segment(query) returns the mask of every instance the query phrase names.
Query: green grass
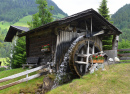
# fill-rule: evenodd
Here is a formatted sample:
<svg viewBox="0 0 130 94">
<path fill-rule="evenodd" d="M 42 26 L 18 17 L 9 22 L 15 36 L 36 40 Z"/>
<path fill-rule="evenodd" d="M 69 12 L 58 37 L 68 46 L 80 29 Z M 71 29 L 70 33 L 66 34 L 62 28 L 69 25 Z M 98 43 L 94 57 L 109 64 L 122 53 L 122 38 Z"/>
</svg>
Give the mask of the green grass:
<svg viewBox="0 0 130 94">
<path fill-rule="evenodd" d="M 17 22 L 13 24 L 8 22 L 2 21 L 0 23 L 0 27 L 2 30 L 5 29 L 9 29 L 10 25 L 20 26 L 27 27 L 28 27 L 27 22 L 30 22 L 32 19 L 32 15 L 27 15 L 29 16 L 26 16 L 22 18 Z M 58 15 L 52 15 L 55 17 L 64 18 L 65 16 L 61 14 L 58 13 Z M 55 18 L 54 19 L 55 21 Z"/>
<path fill-rule="evenodd" d="M 1 66 L 6 66 L 5 63 L 7 63 L 6 60 L 6 58 L 0 58 L 1 63 L 2 62 Z"/>
<path fill-rule="evenodd" d="M 130 63 L 122 63 L 120 64 L 111 65 L 107 67 L 106 66 L 106 71 L 102 71 L 100 70 L 92 74 L 89 74 L 82 77 L 83 78 L 73 80 L 72 82 L 59 87 L 49 92 L 48 94 L 57 94 L 58 91 L 58 94 L 130 94 Z"/>
<path fill-rule="evenodd" d="M 28 16 L 26 16 L 22 18 L 17 22 L 13 24 L 8 22 L 1 21 L 0 23 L 0 27 L 2 30 L 5 29 L 9 29 L 10 25 L 11 25 L 19 26 L 28 27 L 27 22 L 27 21 L 30 22 L 32 18 L 32 16 L 30 15 Z"/>
<path fill-rule="evenodd" d="M 28 27 L 27 22 L 30 22 L 32 19 L 32 15 L 27 15 L 29 16 L 26 16 L 22 18 L 17 22 L 13 24 L 8 22 L 2 21 L 0 23 L 0 27 L 2 30 L 5 29 L 9 29 L 10 25 L 20 26 L 27 27 Z M 64 18 L 65 16 L 61 14 L 58 13 L 58 15 L 52 15 L 55 17 Z M 55 21 L 55 18 L 54 19 Z"/>
<path fill-rule="evenodd" d="M 27 22 L 30 22 L 32 20 L 32 16 L 30 15 L 28 16 L 26 16 L 24 17 L 14 24 L 12 25 L 19 26 L 28 27 Z"/>
<path fill-rule="evenodd" d="M 56 18 L 54 17 L 62 18 L 66 17 L 65 16 L 59 13 L 57 14 L 59 15 L 53 15 L 54 20 L 56 20 Z"/>
<path fill-rule="evenodd" d="M 38 85 L 42 84 L 44 76 L 43 76 L 36 78 L 27 82 L 24 82 L 20 84 L 10 87 L 0 91 L 0 94 L 19 94 L 19 93 L 21 90 L 25 92 L 30 92 L 31 94 L 35 94 L 35 92 L 37 89 Z M 22 72 L 28 69 L 17 68 L 19 69 L 14 69 L 0 72 L 0 79 L 14 74 Z M 12 80 L 6 82 L 0 83 L 0 86 L 8 84 L 15 81 L 20 80 L 20 79 L 25 77 L 26 76 L 21 76 L 23 77 L 16 78 Z M 37 73 L 39 72 L 35 72 L 30 74 L 28 75 L 32 75 Z"/>
<path fill-rule="evenodd" d="M 0 22 L 0 27 L 3 31 L 3 29 L 8 29 L 11 24 L 8 22 L 2 22 L 4 21 Z"/>
<path fill-rule="evenodd" d="M 130 60 L 120 60 L 120 62 L 129 63 L 130 61 Z"/>
</svg>

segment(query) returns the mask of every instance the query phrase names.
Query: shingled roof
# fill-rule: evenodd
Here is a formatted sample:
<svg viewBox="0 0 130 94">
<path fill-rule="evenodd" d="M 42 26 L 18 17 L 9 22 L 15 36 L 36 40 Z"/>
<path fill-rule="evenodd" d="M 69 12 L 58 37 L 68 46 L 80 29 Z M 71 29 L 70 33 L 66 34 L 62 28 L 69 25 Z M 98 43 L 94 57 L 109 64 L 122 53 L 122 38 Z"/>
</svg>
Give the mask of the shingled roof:
<svg viewBox="0 0 130 94">
<path fill-rule="evenodd" d="M 4 41 L 7 42 L 12 42 L 13 37 L 15 36 L 17 32 L 20 32 L 25 31 L 25 32 L 29 31 L 29 28 L 25 27 L 17 26 L 10 26 L 9 30 L 8 31 Z"/>
<path fill-rule="evenodd" d="M 101 23 L 107 26 L 111 31 L 116 32 L 117 35 L 118 33 L 118 35 L 122 33 L 120 30 L 110 23 L 103 17 L 97 12 L 96 11 L 92 9 L 88 9 L 88 10 L 83 11 L 73 15 L 63 18 L 59 20 L 54 21 L 52 22 L 39 27 L 31 30 L 30 31 L 17 35 L 21 37 L 22 36 L 24 36 L 29 33 L 32 32 L 40 30 L 40 29 L 49 28 L 50 26 L 53 27 L 67 23 L 71 22 L 78 19 L 83 18 L 81 17 L 91 16 L 95 19 L 95 23 L 98 25 Z M 96 21 L 97 20 L 99 21 Z"/>
</svg>

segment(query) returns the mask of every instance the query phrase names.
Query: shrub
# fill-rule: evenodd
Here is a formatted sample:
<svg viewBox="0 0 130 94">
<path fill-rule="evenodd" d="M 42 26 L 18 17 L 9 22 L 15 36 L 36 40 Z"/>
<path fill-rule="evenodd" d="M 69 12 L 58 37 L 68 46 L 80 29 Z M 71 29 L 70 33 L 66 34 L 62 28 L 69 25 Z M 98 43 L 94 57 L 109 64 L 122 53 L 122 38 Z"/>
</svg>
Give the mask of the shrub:
<svg viewBox="0 0 130 94">
<path fill-rule="evenodd" d="M 1 66 L 0 71 L 3 71 L 7 69 L 3 67 L 2 67 Z"/>
</svg>

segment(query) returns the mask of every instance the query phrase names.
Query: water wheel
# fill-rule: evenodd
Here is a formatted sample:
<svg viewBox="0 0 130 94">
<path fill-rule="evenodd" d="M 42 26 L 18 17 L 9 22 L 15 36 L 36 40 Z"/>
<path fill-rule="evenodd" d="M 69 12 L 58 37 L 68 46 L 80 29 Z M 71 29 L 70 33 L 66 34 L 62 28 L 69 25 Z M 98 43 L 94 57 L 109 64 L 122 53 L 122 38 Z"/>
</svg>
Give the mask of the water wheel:
<svg viewBox="0 0 130 94">
<path fill-rule="evenodd" d="M 72 51 L 70 55 L 69 65 L 71 70 L 74 74 L 75 75 L 82 76 L 88 72 L 89 72 L 89 67 L 91 66 L 90 59 L 90 55 L 91 55 L 95 53 L 100 52 L 101 50 L 98 44 L 95 43 L 95 42 L 91 40 L 85 39 L 86 40 L 79 41 L 75 46 Z"/>
</svg>

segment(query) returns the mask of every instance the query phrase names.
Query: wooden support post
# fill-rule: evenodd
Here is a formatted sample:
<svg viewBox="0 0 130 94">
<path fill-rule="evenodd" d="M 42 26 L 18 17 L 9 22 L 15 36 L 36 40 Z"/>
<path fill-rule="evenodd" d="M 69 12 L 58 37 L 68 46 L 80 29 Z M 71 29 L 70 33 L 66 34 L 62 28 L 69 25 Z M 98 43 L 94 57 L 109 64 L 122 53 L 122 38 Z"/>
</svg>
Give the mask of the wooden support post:
<svg viewBox="0 0 130 94">
<path fill-rule="evenodd" d="M 118 35 L 114 35 L 113 37 L 112 46 L 112 50 L 117 50 L 118 49 L 118 45 L 119 37 Z"/>
<path fill-rule="evenodd" d="M 92 20 L 92 16 L 91 19 L 91 35 L 92 33 L 92 23 L 93 25 Z"/>
</svg>

